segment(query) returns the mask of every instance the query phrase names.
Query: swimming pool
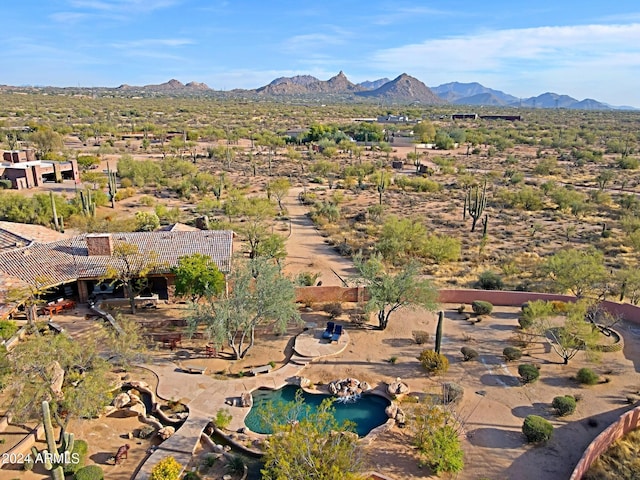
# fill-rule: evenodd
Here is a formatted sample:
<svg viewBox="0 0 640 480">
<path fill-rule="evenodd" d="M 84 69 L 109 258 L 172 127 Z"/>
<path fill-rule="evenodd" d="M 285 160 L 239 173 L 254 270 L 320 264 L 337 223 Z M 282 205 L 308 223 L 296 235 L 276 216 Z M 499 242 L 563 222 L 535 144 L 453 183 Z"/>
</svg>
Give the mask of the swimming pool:
<svg viewBox="0 0 640 480">
<path fill-rule="evenodd" d="M 373 429 L 385 423 L 389 419 L 384 409 L 390 405 L 390 401 L 378 395 L 372 394 L 364 394 L 354 402 L 345 402 L 335 401 L 333 405 L 336 420 L 340 423 L 346 420 L 354 422 L 356 433 L 361 437 L 365 436 Z M 260 389 L 253 392 L 253 406 L 245 419 L 245 425 L 251 430 L 258 433 L 268 434 L 273 433 L 261 424 L 258 412 L 262 406 L 270 402 L 293 402 L 300 387 L 293 385 L 288 385 L 278 390 Z M 325 398 L 338 398 L 327 394 L 319 394 L 309 393 L 302 390 L 302 394 L 305 405 L 309 406 L 313 409 L 318 407 Z"/>
</svg>

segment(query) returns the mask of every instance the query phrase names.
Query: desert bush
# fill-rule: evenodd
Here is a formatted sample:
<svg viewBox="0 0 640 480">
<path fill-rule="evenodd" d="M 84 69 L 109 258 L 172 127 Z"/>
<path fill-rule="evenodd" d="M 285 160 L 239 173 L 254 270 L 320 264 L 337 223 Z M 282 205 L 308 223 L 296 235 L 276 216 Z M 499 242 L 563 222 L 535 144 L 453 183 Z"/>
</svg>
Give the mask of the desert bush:
<svg viewBox="0 0 640 480">
<path fill-rule="evenodd" d="M 225 466 L 225 472 L 232 474 L 240 474 L 244 472 L 245 467 L 245 463 L 242 457 L 237 455 L 233 455 L 228 461 L 228 462 Z"/>
<path fill-rule="evenodd" d="M 74 480 L 104 480 L 104 473 L 101 467 L 97 465 L 90 465 L 81 468 L 77 471 L 74 477 L 73 476 Z"/>
<path fill-rule="evenodd" d="M 464 393 L 464 388 L 460 385 L 456 383 L 451 382 L 447 382 L 442 385 L 443 391 L 443 402 L 446 406 L 446 404 L 455 403 L 461 401 L 463 397 Z"/>
<path fill-rule="evenodd" d="M 10 189 L 12 188 L 12 184 L 11 180 L 5 179 L 0 179 L 0 189 Z"/>
<path fill-rule="evenodd" d="M 569 395 L 559 396 L 554 397 L 551 405 L 556 411 L 559 416 L 563 416 L 572 414 L 575 410 L 576 406 L 576 400 L 573 396 Z"/>
<path fill-rule="evenodd" d="M 324 311 L 329 314 L 332 319 L 333 319 L 339 316 L 343 313 L 343 308 L 341 303 L 337 302 L 333 302 L 324 305 L 323 308 Z"/>
<path fill-rule="evenodd" d="M 315 286 L 316 282 L 320 275 L 319 273 L 314 273 L 306 271 L 298 274 L 295 279 L 295 283 L 300 286 Z"/>
<path fill-rule="evenodd" d="M 579 370 L 576 375 L 576 379 L 582 384 L 591 385 L 598 383 L 599 379 L 599 375 L 592 370 L 592 369 L 584 367 Z"/>
<path fill-rule="evenodd" d="M 64 464 L 63 468 L 65 475 L 70 474 L 74 474 L 80 470 L 84 466 L 88 450 L 88 445 L 86 441 L 82 440 L 75 440 L 73 446 L 71 454 L 72 459 L 78 458 L 78 462 L 70 462 Z"/>
<path fill-rule="evenodd" d="M 425 349 L 427 350 L 423 350 L 418 358 L 423 367 L 428 373 L 435 374 L 444 374 L 448 370 L 449 366 L 449 362 L 445 355 L 439 354 L 433 350 Z"/>
<path fill-rule="evenodd" d="M 521 329 L 526 330 L 532 326 L 533 324 L 533 320 L 523 315 L 518 318 L 518 322 L 521 328 Z"/>
<path fill-rule="evenodd" d="M 542 417 L 535 415 L 528 415 L 523 422 L 522 430 L 529 443 L 547 442 L 551 437 L 553 432 L 553 425 Z"/>
<path fill-rule="evenodd" d="M 535 382 L 538 378 L 540 374 L 539 370 L 535 365 L 529 364 L 522 364 L 518 366 L 518 372 L 521 378 L 522 382 L 526 384 Z"/>
<path fill-rule="evenodd" d="M 149 477 L 149 480 L 178 480 L 182 469 L 182 467 L 173 456 L 168 456 L 159 461 L 153 468 Z"/>
<path fill-rule="evenodd" d="M 478 288 L 486 290 L 501 290 L 504 286 L 502 279 L 499 275 L 494 272 L 490 270 L 486 270 L 480 274 L 476 283 Z"/>
<path fill-rule="evenodd" d="M 461 350 L 462 355 L 463 353 L 463 357 L 464 361 L 469 361 L 474 359 L 478 357 L 478 352 L 475 350 L 469 347 L 462 347 Z"/>
<path fill-rule="evenodd" d="M 458 307 L 457 307 L 456 311 L 460 314 L 461 314 L 465 311 L 466 307 L 464 304 L 463 304 Z"/>
<path fill-rule="evenodd" d="M 519 360 L 522 356 L 522 352 L 519 348 L 515 347 L 507 347 L 503 349 L 503 354 L 505 358 L 509 361 Z"/>
<path fill-rule="evenodd" d="M 430 334 L 425 331 L 417 330 L 412 332 L 412 334 L 413 338 L 416 343 L 416 344 L 421 345 L 425 343 L 429 340 L 430 336 Z"/>
<path fill-rule="evenodd" d="M 563 301 L 554 300 L 548 303 L 552 304 L 551 305 L 554 313 L 565 313 L 568 311 L 569 307 L 568 303 Z"/>
<path fill-rule="evenodd" d="M 227 427 L 232 420 L 232 416 L 227 408 L 220 408 L 216 413 L 216 417 L 212 420 L 216 427 L 223 429 Z"/>
<path fill-rule="evenodd" d="M 489 302 L 477 300 L 472 302 L 472 309 L 475 314 L 480 315 L 490 315 L 493 309 L 493 305 Z"/>
<path fill-rule="evenodd" d="M 0 320 L 0 338 L 6 340 L 10 338 L 18 331 L 18 327 L 15 321 L 9 320 Z"/>
</svg>

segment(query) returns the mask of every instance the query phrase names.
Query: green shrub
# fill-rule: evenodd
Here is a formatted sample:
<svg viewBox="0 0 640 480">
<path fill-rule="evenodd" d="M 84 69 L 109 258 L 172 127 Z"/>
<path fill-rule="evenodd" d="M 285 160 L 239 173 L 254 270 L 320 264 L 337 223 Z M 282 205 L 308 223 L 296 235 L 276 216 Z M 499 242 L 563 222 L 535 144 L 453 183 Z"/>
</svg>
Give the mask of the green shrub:
<svg viewBox="0 0 640 480">
<path fill-rule="evenodd" d="M 0 320 L 0 338 L 5 339 L 5 340 L 10 338 L 17 332 L 18 328 L 17 324 L 11 320 Z"/>
<path fill-rule="evenodd" d="M 443 354 L 439 354 L 432 350 L 427 349 L 421 352 L 420 356 L 418 358 L 424 369 L 428 372 L 434 374 L 443 374 L 447 371 L 449 367 L 449 363 L 447 358 Z"/>
<path fill-rule="evenodd" d="M 446 382 L 442 385 L 443 391 L 443 402 L 446 406 L 446 404 L 455 403 L 461 401 L 463 397 L 464 393 L 464 388 L 460 385 L 456 383 L 450 382 Z"/>
<path fill-rule="evenodd" d="M 81 468 L 77 471 L 74 477 L 74 480 L 104 480 L 104 473 L 101 467 L 94 465 L 90 465 Z"/>
<path fill-rule="evenodd" d="M 232 415 L 227 408 L 220 408 L 216 413 L 216 417 L 212 420 L 216 427 L 223 429 L 227 427 L 230 423 L 232 419 Z"/>
<path fill-rule="evenodd" d="M 74 474 L 83 467 L 85 463 L 88 450 L 88 445 L 86 441 L 82 440 L 75 440 L 73 444 L 73 448 L 71 454 L 71 458 L 78 458 L 78 462 L 72 462 L 64 464 L 63 469 L 65 474 Z"/>
<path fill-rule="evenodd" d="M 518 318 L 518 322 L 521 328 L 521 329 L 525 330 L 529 328 L 533 325 L 533 320 L 529 318 L 526 316 L 521 316 Z"/>
<path fill-rule="evenodd" d="M 528 415 L 525 419 L 522 428 L 522 430 L 529 443 L 547 442 L 551 437 L 553 432 L 553 425 L 542 417 L 535 415 Z"/>
<path fill-rule="evenodd" d="M 343 308 L 341 303 L 337 302 L 333 302 L 324 305 L 323 308 L 324 311 L 329 314 L 329 316 L 333 319 L 340 316 L 343 312 Z"/>
<path fill-rule="evenodd" d="M 306 271 L 300 273 L 296 276 L 295 283 L 300 286 L 314 286 L 320 275 L 319 273 L 315 273 Z"/>
<path fill-rule="evenodd" d="M 225 472 L 233 474 L 240 474 L 244 472 L 245 467 L 245 463 L 242 457 L 237 455 L 233 455 L 228 461 L 228 462 L 225 466 Z"/>
<path fill-rule="evenodd" d="M 581 384 L 592 385 L 597 384 L 599 380 L 599 375 L 591 369 L 586 367 L 581 369 L 576 373 L 576 378 Z"/>
<path fill-rule="evenodd" d="M 153 468 L 149 477 L 149 480 L 178 480 L 182 469 L 181 463 L 180 465 L 173 456 L 168 456 L 158 462 Z"/>
<path fill-rule="evenodd" d="M 485 301 L 472 301 L 472 309 L 475 314 L 480 315 L 490 315 L 493 309 L 493 305 L 489 302 Z"/>
<path fill-rule="evenodd" d="M 201 480 L 201 478 L 199 474 L 195 472 L 187 472 L 182 478 L 182 480 Z"/>
<path fill-rule="evenodd" d="M 522 356 L 522 352 L 519 348 L 515 347 L 507 347 L 503 349 L 503 354 L 507 361 L 512 361 L 520 359 Z"/>
<path fill-rule="evenodd" d="M 478 357 L 478 352 L 475 350 L 469 347 L 462 347 L 461 350 L 462 355 L 463 353 L 463 357 L 464 361 L 469 361 L 474 359 Z"/>
<path fill-rule="evenodd" d="M 0 179 L 0 189 L 10 189 L 12 188 L 12 184 L 11 180 L 5 179 Z"/>
<path fill-rule="evenodd" d="M 420 345 L 425 343 L 429 340 L 430 336 L 428 332 L 424 331 L 414 331 L 413 330 L 412 335 L 416 344 Z"/>
<path fill-rule="evenodd" d="M 552 408 L 554 408 L 559 416 L 564 416 L 572 414 L 575 410 L 576 406 L 576 399 L 572 396 L 566 395 L 564 396 L 557 396 L 553 399 L 552 404 Z"/>
<path fill-rule="evenodd" d="M 501 290 L 504 286 L 502 279 L 499 275 L 492 271 L 488 270 L 481 273 L 478 279 L 477 284 L 478 288 L 486 290 Z"/>
<path fill-rule="evenodd" d="M 530 364 L 522 364 L 518 366 L 518 372 L 522 380 L 522 382 L 526 384 L 535 382 L 539 377 L 540 373 L 538 368 L 534 365 Z"/>
</svg>

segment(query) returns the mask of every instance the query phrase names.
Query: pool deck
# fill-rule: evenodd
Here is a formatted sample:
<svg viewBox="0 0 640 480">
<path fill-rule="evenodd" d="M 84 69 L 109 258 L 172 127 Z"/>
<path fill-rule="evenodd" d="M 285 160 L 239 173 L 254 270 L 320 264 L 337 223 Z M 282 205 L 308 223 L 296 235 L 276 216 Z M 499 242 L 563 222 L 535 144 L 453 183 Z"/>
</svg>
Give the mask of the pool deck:
<svg viewBox="0 0 640 480">
<path fill-rule="evenodd" d="M 332 342 L 322 338 L 323 329 L 312 329 L 300 333 L 295 339 L 292 356 L 287 364 L 282 367 L 267 373 L 230 379 L 219 379 L 207 375 L 186 373 L 175 362 L 164 360 L 142 366 L 154 372 L 158 378 L 157 396 L 167 400 L 179 400 L 189 407 L 189 416 L 183 425 L 176 431 L 174 435 L 162 443 L 150 456 L 137 473 L 134 480 L 148 480 L 152 469 L 161 460 L 171 454 L 183 467 L 188 464 L 206 426 L 220 409 L 227 408 L 232 415 L 232 419 L 227 429 L 233 432 L 245 427 L 244 420 L 249 411 L 247 407 L 235 406 L 235 401 L 243 394 L 264 387 L 277 389 L 293 381 L 308 364 L 318 358 L 340 354 L 349 344 L 349 334 L 344 330 L 338 342 Z"/>
</svg>

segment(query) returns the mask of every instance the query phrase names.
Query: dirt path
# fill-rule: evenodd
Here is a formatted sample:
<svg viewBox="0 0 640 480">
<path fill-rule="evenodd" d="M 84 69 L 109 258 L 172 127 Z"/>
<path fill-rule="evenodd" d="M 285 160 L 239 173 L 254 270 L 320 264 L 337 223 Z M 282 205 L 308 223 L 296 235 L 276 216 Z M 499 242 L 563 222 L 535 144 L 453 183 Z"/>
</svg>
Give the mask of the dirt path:
<svg viewBox="0 0 640 480">
<path fill-rule="evenodd" d="M 342 282 L 339 277 L 346 279 L 356 273 L 351 260 L 340 256 L 333 247 L 327 244 L 312 222 L 306 215 L 308 208 L 299 202 L 298 197 L 303 188 L 292 188 L 283 203 L 287 209 L 291 223 L 291 234 L 286 243 L 288 253 L 284 270 L 286 274 L 295 275 L 302 272 L 320 273 L 317 281 L 326 286 L 343 286 Z"/>
</svg>

